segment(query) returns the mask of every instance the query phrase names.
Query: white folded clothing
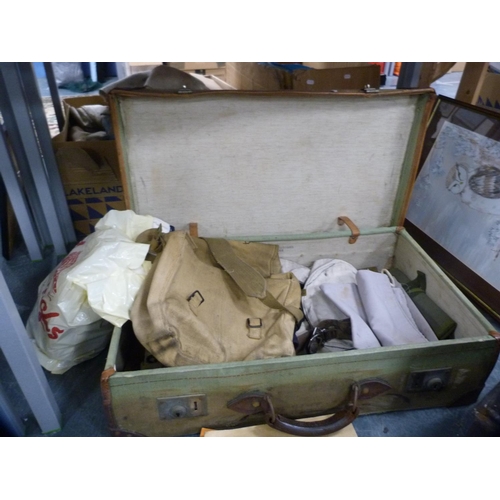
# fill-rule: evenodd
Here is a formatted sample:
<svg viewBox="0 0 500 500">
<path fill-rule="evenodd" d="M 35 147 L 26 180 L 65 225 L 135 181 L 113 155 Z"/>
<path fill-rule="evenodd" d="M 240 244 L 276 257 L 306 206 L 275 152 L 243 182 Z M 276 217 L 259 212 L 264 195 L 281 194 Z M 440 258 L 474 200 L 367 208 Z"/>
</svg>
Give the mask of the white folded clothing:
<svg viewBox="0 0 500 500">
<path fill-rule="evenodd" d="M 430 341 L 435 341 L 439 340 L 422 314 L 416 306 L 402 286 L 387 270 L 383 269 L 382 272 L 387 275 L 392 285 L 396 288 L 395 292 L 399 296 L 402 303 L 407 305 L 411 315 L 419 331 Z"/>
<path fill-rule="evenodd" d="M 364 308 L 356 284 L 352 283 L 343 284 L 339 283 L 327 283 L 320 286 L 320 292 L 316 296 L 322 295 L 321 300 L 322 304 L 330 305 L 330 310 L 339 310 L 345 315 L 343 316 L 351 319 L 351 330 L 353 346 L 356 349 L 379 347 L 381 344 L 368 324 Z"/>
<path fill-rule="evenodd" d="M 322 284 L 352 284 L 356 283 L 356 276 L 357 270 L 351 265 L 344 261 L 336 259 L 322 259 L 315 261 L 308 278 L 304 285 L 304 289 L 306 294 L 302 299 L 302 305 L 305 316 L 312 327 L 316 327 L 320 321 L 328 319 L 345 319 L 347 316 L 337 307 L 330 300 L 326 299 L 320 288 Z"/>
<path fill-rule="evenodd" d="M 297 279 L 303 285 L 309 276 L 311 269 L 307 267 L 289 260 L 283 259 L 280 258 L 281 265 L 283 274 L 284 273 L 292 272 Z"/>
<path fill-rule="evenodd" d="M 386 274 L 361 269 L 357 274 L 357 284 L 359 293 L 368 323 L 382 346 L 403 345 L 407 344 L 428 342 L 428 338 L 420 331 L 410 311 L 408 304 L 410 300 L 402 288 L 397 286 L 391 282 Z"/>
</svg>

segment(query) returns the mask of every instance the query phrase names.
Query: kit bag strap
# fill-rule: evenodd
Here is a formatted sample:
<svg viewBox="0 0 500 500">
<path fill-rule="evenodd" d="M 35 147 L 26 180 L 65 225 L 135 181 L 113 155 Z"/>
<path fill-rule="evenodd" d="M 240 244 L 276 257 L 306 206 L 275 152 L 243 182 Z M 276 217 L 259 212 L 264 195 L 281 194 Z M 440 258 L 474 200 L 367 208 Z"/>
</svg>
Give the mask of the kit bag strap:
<svg viewBox="0 0 500 500">
<path fill-rule="evenodd" d="M 214 258 L 217 262 L 229 275 L 238 286 L 247 296 L 257 298 L 262 301 L 265 305 L 273 309 L 282 310 L 289 313 L 295 317 L 297 321 L 301 321 L 303 317 L 303 313 L 299 309 L 292 306 L 285 306 L 278 301 L 267 289 L 266 279 L 255 269 L 236 255 L 228 240 L 217 238 L 203 238 L 206 242 Z"/>
<path fill-rule="evenodd" d="M 282 310 L 289 313 L 294 316 L 297 322 L 300 322 L 304 316 L 301 310 L 292 306 L 285 306 L 278 301 L 271 293 L 267 292 L 266 297 L 261 301 L 270 308 L 275 309 Z"/>
<path fill-rule="evenodd" d="M 266 298 L 267 286 L 265 278 L 256 270 L 237 256 L 227 240 L 219 238 L 202 238 L 207 244 L 214 258 L 221 267 L 226 271 L 239 287 L 247 296 L 262 299 Z"/>
</svg>

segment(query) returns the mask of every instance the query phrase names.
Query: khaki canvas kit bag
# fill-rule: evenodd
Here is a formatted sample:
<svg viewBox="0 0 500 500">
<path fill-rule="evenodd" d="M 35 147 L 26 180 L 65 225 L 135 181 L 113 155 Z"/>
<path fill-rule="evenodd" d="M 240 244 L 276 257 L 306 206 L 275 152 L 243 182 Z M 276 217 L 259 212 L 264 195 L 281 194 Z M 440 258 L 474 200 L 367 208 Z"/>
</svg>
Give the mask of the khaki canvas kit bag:
<svg viewBox="0 0 500 500">
<path fill-rule="evenodd" d="M 149 213 L 168 221 L 178 229 L 153 263 L 157 271 L 164 265 L 169 273 L 152 273 L 135 303 L 137 333 L 130 322 L 114 331 L 102 380 L 102 391 L 111 429 L 119 435 L 176 436 L 198 434 L 202 428 L 225 429 L 265 423 L 296 435 L 326 435 L 346 425 L 362 414 L 474 403 L 496 361 L 500 343 L 493 328 L 404 229 L 405 215 L 435 97 L 432 90 L 327 93 L 218 91 L 189 93 L 187 88 L 177 94 L 112 90 L 109 97 L 127 205 L 140 214 Z M 358 270 L 397 269 L 411 281 L 423 272 L 426 280 L 425 294 L 457 325 L 453 335 L 437 341 L 301 355 L 277 351 L 265 329 L 257 328 L 269 314 L 293 326 L 300 290 L 289 276 L 274 269 L 276 251 L 280 258 L 308 267 L 320 259 L 341 259 Z M 218 297 L 214 289 L 203 293 L 209 283 L 239 297 L 245 306 L 236 316 L 216 309 L 230 297 Z M 173 350 L 170 336 L 158 336 L 164 322 L 170 329 L 173 318 L 183 340 L 190 326 L 203 346 L 185 340 Z M 268 247 L 264 264 L 249 263 L 245 251 L 252 246 Z M 154 363 L 146 346 L 166 354 L 162 364 Z M 241 339 L 240 343 L 224 352 L 228 339 Z M 297 419 L 333 415 L 313 423 Z M 170 254 L 180 264 L 174 267 L 165 260 Z M 186 233 L 196 222 L 199 235 Z M 168 310 L 180 294 L 184 302 Z M 262 351 L 252 349 L 258 339 L 262 339 Z M 325 287 L 324 291 L 334 297 L 334 290 Z"/>
<path fill-rule="evenodd" d="M 167 366 L 178 366 L 294 356 L 293 336 L 295 321 L 300 321 L 303 315 L 300 310 L 301 289 L 298 280 L 290 273 L 282 273 L 277 246 L 257 243 L 231 242 L 224 239 L 191 237 L 188 232 L 176 231 L 164 237 L 164 247 L 159 253 L 143 287 L 139 291 L 131 312 L 131 317 L 137 337 L 149 352 L 155 355 L 157 360 Z"/>
</svg>

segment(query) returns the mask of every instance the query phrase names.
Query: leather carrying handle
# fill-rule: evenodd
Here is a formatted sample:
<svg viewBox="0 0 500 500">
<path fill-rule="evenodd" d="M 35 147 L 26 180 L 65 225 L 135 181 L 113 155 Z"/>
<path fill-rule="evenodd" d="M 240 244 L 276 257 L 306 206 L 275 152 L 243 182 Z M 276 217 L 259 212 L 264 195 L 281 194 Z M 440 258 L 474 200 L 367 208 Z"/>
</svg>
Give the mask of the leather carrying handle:
<svg viewBox="0 0 500 500">
<path fill-rule="evenodd" d="M 347 225 L 351 232 L 351 235 L 349 239 L 349 243 L 352 244 L 356 243 L 357 240 L 360 234 L 359 228 L 354 223 L 349 217 L 344 216 L 340 216 L 339 218 L 338 216 L 338 223 L 340 226 L 345 225 L 343 224 Z"/>
<path fill-rule="evenodd" d="M 262 392 L 255 392 L 241 395 L 228 403 L 228 408 L 248 415 L 263 412 L 268 425 L 278 430 L 295 436 L 314 437 L 324 436 L 338 431 L 352 423 L 359 414 L 358 399 L 370 399 L 392 388 L 385 381 L 377 380 L 370 380 L 359 383 L 355 382 L 351 385 L 347 401 L 343 407 L 339 409 L 331 416 L 323 420 L 306 422 L 292 419 L 276 414 L 269 394 Z"/>
<path fill-rule="evenodd" d="M 266 421 L 268 425 L 278 430 L 295 436 L 314 437 L 324 436 L 338 431 L 353 422 L 360 412 L 357 406 L 357 397 L 359 390 L 358 384 L 353 384 L 350 395 L 350 399 L 345 408 L 337 412 L 333 415 L 323 420 L 319 421 L 306 422 L 290 419 L 280 415 L 276 415 L 273 422 L 270 415 L 266 413 Z"/>
<path fill-rule="evenodd" d="M 325 420 L 313 422 L 306 422 L 288 419 L 279 415 L 273 423 L 267 423 L 273 428 L 291 435 L 307 437 L 319 437 L 334 433 L 340 430 L 353 422 L 359 413 L 359 409 L 355 409 L 353 412 L 346 410 L 337 413 Z"/>
</svg>

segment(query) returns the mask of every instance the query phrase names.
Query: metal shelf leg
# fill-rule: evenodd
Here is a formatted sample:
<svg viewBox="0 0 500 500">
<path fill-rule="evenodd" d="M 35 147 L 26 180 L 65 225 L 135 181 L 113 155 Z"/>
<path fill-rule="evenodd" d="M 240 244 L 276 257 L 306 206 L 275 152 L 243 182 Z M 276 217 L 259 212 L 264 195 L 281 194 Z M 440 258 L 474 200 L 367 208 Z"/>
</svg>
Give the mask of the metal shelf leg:
<svg viewBox="0 0 500 500">
<path fill-rule="evenodd" d="M 42 368 L 39 363 L 35 352 L 4 278 L 3 273 L 0 272 L 0 325 L 0 346 L 19 385 L 43 433 L 54 432 L 61 429 L 61 414 Z"/>
<path fill-rule="evenodd" d="M 18 68 L 19 74 L 24 88 L 26 101 L 30 111 L 46 169 L 50 189 L 66 244 L 72 247 L 76 244 L 76 237 L 68 206 L 64 192 L 63 184 L 60 177 L 54 152 L 47 120 L 40 95 L 34 71 L 31 63 L 16 63 Z"/>
<path fill-rule="evenodd" d="M 6 189 L 21 232 L 30 257 L 33 261 L 42 259 L 42 255 L 37 234 L 36 227 L 30 213 L 28 204 L 24 194 L 19 184 L 7 147 L 3 131 L 0 127 L 0 175 L 3 180 Z"/>
<path fill-rule="evenodd" d="M 37 139 L 28 106 L 23 94 L 22 81 L 19 75 L 16 63 L 1 63 L 0 67 L 8 96 L 12 104 L 18 129 L 19 130 L 25 153 L 32 173 L 42 206 L 42 210 L 47 222 L 49 232 L 57 255 L 66 255 L 67 251 L 63 234 L 58 217 L 57 211 L 53 200 L 43 160 L 41 156 Z"/>
</svg>

